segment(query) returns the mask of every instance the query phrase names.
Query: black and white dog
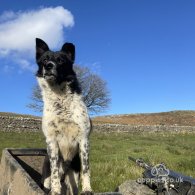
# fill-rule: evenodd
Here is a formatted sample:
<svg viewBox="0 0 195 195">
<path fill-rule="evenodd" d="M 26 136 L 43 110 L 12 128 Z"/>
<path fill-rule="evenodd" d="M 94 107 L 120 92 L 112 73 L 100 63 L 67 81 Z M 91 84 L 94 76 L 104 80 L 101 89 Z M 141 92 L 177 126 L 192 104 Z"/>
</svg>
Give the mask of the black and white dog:
<svg viewBox="0 0 195 195">
<path fill-rule="evenodd" d="M 36 59 L 38 66 L 38 70 L 36 76 L 41 89 L 44 103 L 42 126 L 43 132 L 46 138 L 48 157 L 45 161 L 43 171 L 44 179 L 43 184 L 45 189 L 51 190 L 51 195 L 70 194 L 78 194 L 79 173 L 81 174 L 82 186 L 82 193 L 88 195 L 92 194 L 92 190 L 90 184 L 89 159 L 89 135 L 91 128 L 90 120 L 87 111 L 86 107 L 82 99 L 81 90 L 79 86 L 75 72 L 73 70 L 73 65 L 75 57 L 75 46 L 71 43 L 65 43 L 60 51 L 55 52 L 51 51 L 46 43 L 37 37 L 36 42 Z"/>
</svg>

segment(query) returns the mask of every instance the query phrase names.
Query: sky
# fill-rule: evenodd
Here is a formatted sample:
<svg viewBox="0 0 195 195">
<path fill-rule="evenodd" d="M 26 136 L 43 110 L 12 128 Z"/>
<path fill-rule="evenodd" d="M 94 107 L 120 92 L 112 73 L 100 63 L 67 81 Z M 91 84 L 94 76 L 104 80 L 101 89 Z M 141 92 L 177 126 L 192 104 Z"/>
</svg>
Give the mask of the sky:
<svg viewBox="0 0 195 195">
<path fill-rule="evenodd" d="M 115 114 L 162 112 L 176 110 L 195 110 L 195 1 L 191 0 L 186 1 L 182 0 L 86 0 L 79 1 L 73 0 L 20 0 L 16 1 L 10 0 L 1 0 L 0 15 L 0 112 L 10 112 L 28 114 L 39 115 L 25 106 L 30 102 L 31 90 L 36 83 L 35 73 L 37 68 L 35 61 L 35 37 L 38 37 L 46 41 L 52 50 L 59 50 L 65 41 L 75 43 L 76 49 L 76 59 L 75 64 L 88 67 L 106 81 L 108 90 L 110 91 L 111 103 L 108 110 L 100 115 Z"/>
</svg>

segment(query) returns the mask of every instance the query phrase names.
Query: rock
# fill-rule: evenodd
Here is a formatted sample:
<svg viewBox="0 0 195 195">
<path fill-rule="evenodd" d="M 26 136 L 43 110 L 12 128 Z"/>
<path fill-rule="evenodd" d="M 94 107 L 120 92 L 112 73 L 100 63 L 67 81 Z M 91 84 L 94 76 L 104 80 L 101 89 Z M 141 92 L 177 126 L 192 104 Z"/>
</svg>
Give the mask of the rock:
<svg viewBox="0 0 195 195">
<path fill-rule="evenodd" d="M 135 180 L 129 180 L 125 182 L 118 187 L 119 194 L 120 193 L 124 195 L 152 195 L 157 194 L 146 185 L 137 183 Z"/>
</svg>

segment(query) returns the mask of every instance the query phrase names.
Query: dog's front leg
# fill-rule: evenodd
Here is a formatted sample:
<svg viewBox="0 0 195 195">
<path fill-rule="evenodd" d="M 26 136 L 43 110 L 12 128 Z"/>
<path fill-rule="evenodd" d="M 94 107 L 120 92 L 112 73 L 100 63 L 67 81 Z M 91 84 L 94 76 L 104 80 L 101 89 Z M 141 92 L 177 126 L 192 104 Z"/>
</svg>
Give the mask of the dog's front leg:
<svg viewBox="0 0 195 195">
<path fill-rule="evenodd" d="M 50 162 L 51 172 L 51 194 L 54 195 L 60 195 L 61 193 L 61 185 L 60 181 L 59 164 L 59 148 L 57 142 L 54 140 L 49 140 L 51 141 L 47 141 L 47 150 Z"/>
<path fill-rule="evenodd" d="M 44 161 L 42 171 L 42 181 L 43 187 L 45 191 L 45 192 L 49 192 L 51 188 L 51 175 L 50 166 L 49 157 L 50 156 L 46 155 Z"/>
<path fill-rule="evenodd" d="M 80 150 L 81 166 L 81 171 L 82 187 L 82 192 L 81 194 L 87 195 L 91 195 L 92 193 L 92 191 L 90 183 L 90 178 L 89 161 L 89 143 L 88 138 L 84 137 L 86 138 L 83 138 L 80 142 Z"/>
</svg>

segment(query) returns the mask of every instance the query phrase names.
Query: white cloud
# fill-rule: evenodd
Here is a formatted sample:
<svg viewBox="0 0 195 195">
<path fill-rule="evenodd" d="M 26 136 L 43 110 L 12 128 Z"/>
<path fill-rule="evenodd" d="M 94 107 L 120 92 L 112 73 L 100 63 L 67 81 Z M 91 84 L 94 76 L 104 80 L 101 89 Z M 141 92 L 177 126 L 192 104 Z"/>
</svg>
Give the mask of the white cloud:
<svg viewBox="0 0 195 195">
<path fill-rule="evenodd" d="M 28 70 L 34 72 L 35 70 L 35 66 L 32 65 L 28 60 L 19 58 L 20 59 L 16 59 L 16 63 L 19 64 L 23 71 L 24 70 Z"/>
<path fill-rule="evenodd" d="M 5 22 L 3 21 L 9 20 L 15 17 L 17 15 L 12 11 L 6 11 L 1 15 L 0 16 L 0 22 Z"/>
<path fill-rule="evenodd" d="M 74 20 L 73 16 L 70 11 L 67 10 L 60 6 L 57 7 L 41 8 L 37 10 L 23 11 L 15 12 L 9 11 L 3 13 L 0 17 L 0 57 L 10 57 L 10 55 L 16 57 L 17 61 L 21 63 L 21 68 L 31 70 L 32 68 L 28 60 L 34 58 L 35 46 L 35 38 L 37 37 L 41 38 L 47 42 L 51 48 L 56 48 L 60 46 L 64 41 L 64 31 L 63 33 L 64 28 L 71 28 L 74 24 Z"/>
<path fill-rule="evenodd" d="M 12 66 L 10 66 L 6 64 L 5 66 L 4 64 L 3 71 L 3 72 L 9 74 L 13 71 L 14 71 L 14 67 Z"/>
</svg>

